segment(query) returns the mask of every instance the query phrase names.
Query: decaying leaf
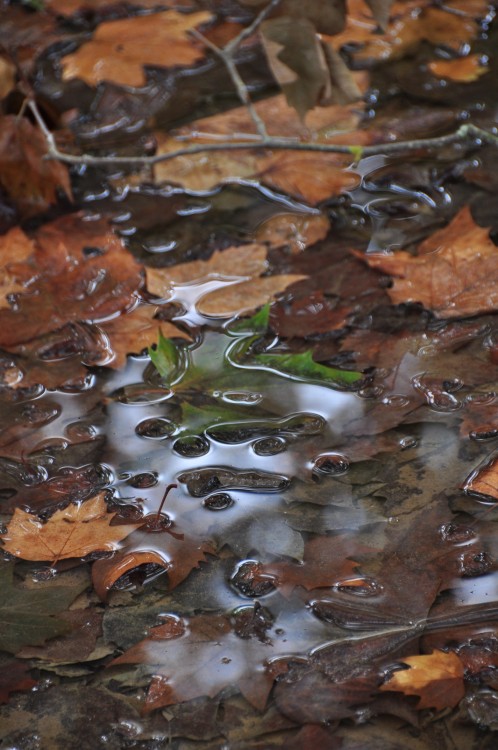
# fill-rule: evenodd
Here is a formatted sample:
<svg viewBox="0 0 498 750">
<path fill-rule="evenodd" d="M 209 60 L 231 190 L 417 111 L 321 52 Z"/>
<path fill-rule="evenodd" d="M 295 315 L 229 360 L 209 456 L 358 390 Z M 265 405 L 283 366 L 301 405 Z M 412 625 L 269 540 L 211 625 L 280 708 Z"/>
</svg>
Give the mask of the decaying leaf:
<svg viewBox="0 0 498 750">
<path fill-rule="evenodd" d="M 64 81 L 79 77 L 93 87 L 102 81 L 111 81 L 121 85 L 137 87 L 144 86 L 146 82 L 144 66 L 169 67 L 193 64 L 204 57 L 204 49 L 187 33 L 192 29 L 209 21 L 213 17 L 207 12 L 181 14 L 171 10 L 159 13 L 138 16 L 101 23 L 96 30 L 92 40 L 82 45 L 75 53 L 65 56 L 62 60 Z"/>
<path fill-rule="evenodd" d="M 30 676 L 30 664 L 16 659 L 6 663 L 2 663 L 0 673 L 0 704 L 8 703 L 11 693 L 30 690 L 37 685 L 37 681 Z"/>
<path fill-rule="evenodd" d="M 126 355 L 132 353 L 139 353 L 156 343 L 160 332 L 166 338 L 178 338 L 190 340 L 189 335 L 169 321 L 164 321 L 154 318 L 159 308 L 149 305 L 143 305 L 126 314 L 100 324 L 98 327 L 108 341 L 109 349 L 109 359 L 104 363 L 108 366 L 117 369 L 124 366 L 126 362 Z"/>
<path fill-rule="evenodd" d="M 435 6 L 430 0 L 397 0 L 392 4 L 389 15 L 389 24 L 385 25 L 387 8 L 381 8 L 378 12 L 373 6 L 383 6 L 381 2 L 366 2 L 366 0 L 349 0 L 346 28 L 340 33 L 327 39 L 337 50 L 346 45 L 354 45 L 353 58 L 356 64 L 378 62 L 400 58 L 412 52 L 423 41 L 446 47 L 456 52 L 461 50 L 476 37 L 479 30 L 479 20 L 487 16 L 490 6 L 487 0 L 447 0 L 442 7 Z M 375 33 L 378 24 L 385 27 L 385 33 L 379 35 Z"/>
<path fill-rule="evenodd" d="M 301 19 L 299 23 L 292 17 L 284 16 L 264 22 L 261 26 L 261 36 L 263 45 L 272 73 L 285 94 L 288 104 L 296 110 L 302 119 L 307 111 L 320 104 L 324 97 L 328 81 L 328 73 L 326 59 L 314 26 L 308 19 Z"/>
<path fill-rule="evenodd" d="M 288 246 L 293 254 L 301 252 L 306 248 L 325 238 L 330 230 L 330 222 L 327 216 L 322 213 L 307 214 L 291 213 L 284 213 L 275 215 L 261 224 L 255 234 L 255 240 L 260 243 L 266 242 L 272 247 Z"/>
<path fill-rule="evenodd" d="M 121 541 L 135 530 L 140 523 L 110 526 L 116 514 L 108 512 L 103 493 L 99 494 L 83 503 L 71 504 L 63 510 L 58 510 L 44 524 L 38 517 L 17 508 L 4 534 L 0 535 L 4 550 L 17 557 L 27 560 L 56 562 L 62 559 L 85 556 L 96 551 L 112 551 L 118 549 Z"/>
<path fill-rule="evenodd" d="M 482 63 L 482 58 L 477 54 L 472 54 L 464 57 L 448 60 L 436 60 L 428 63 L 429 70 L 438 78 L 445 78 L 449 80 L 461 83 L 467 83 L 475 81 L 489 70 L 488 66 Z"/>
<path fill-rule="evenodd" d="M 46 210 L 57 201 L 57 189 L 71 199 L 71 188 L 68 170 L 66 166 L 55 160 L 46 160 L 47 145 L 43 134 L 25 117 L 17 118 L 11 114 L 0 118 L 0 184 L 24 219 Z"/>
<path fill-rule="evenodd" d="M 199 567 L 200 562 L 206 562 L 206 554 L 214 554 L 214 548 L 207 542 L 196 537 L 190 537 L 173 529 L 164 529 L 160 535 L 156 533 L 151 539 L 150 533 L 138 531 L 130 537 L 125 548 L 112 558 L 98 560 L 93 564 L 92 575 L 95 591 L 104 602 L 110 590 L 119 578 L 139 566 L 150 564 L 159 566 L 165 569 L 168 574 L 169 587 L 173 589 L 187 577 L 193 569 Z"/>
<path fill-rule="evenodd" d="M 254 150 L 210 154 L 207 160 L 205 154 L 181 157 L 156 165 L 154 171 L 156 182 L 176 183 L 193 190 L 207 190 L 230 180 L 255 180 L 287 194 L 293 195 L 314 205 L 330 197 L 358 185 L 358 175 L 346 170 L 353 162 L 353 156 L 330 153 Z M 316 108 L 308 113 L 305 126 L 299 119 L 293 109 L 286 104 L 284 95 L 279 95 L 256 103 L 255 107 L 271 135 L 313 140 L 330 143 L 344 143 L 362 146 L 370 142 L 374 136 L 367 131 L 355 130 L 360 120 L 362 107 L 351 105 L 334 105 Z M 185 146 L 213 142 L 212 136 L 229 135 L 233 141 L 233 134 L 253 133 L 254 125 L 244 106 L 219 115 L 198 120 L 178 130 L 175 136 L 157 133 L 158 153 L 169 153 Z M 366 79 L 360 74 L 355 74 L 358 85 L 363 89 Z"/>
<path fill-rule="evenodd" d="M 10 349 L 63 326 L 68 322 L 101 320 L 132 307 L 135 300 L 135 295 L 142 282 L 141 268 L 110 228 L 106 220 L 89 221 L 81 214 L 72 214 L 43 225 L 36 233 L 32 242 L 16 227 L 2 237 L 0 248 L 1 258 L 6 258 L 5 269 L 14 280 L 25 287 L 22 293 L 16 294 L 16 308 L 0 309 L 0 346 Z M 16 252 L 20 252 L 19 263 L 13 260 Z"/>
<path fill-rule="evenodd" d="M 418 255 L 414 256 L 404 251 L 396 252 L 391 255 L 370 255 L 364 257 L 370 266 L 393 276 L 394 282 L 388 293 L 393 303 L 419 302 L 440 318 L 463 317 L 498 310 L 498 249 L 489 236 L 489 230 L 479 227 L 472 218 L 469 207 L 465 206 L 448 225 L 430 236 L 418 246 Z"/>
<path fill-rule="evenodd" d="M 358 567 L 358 563 L 351 559 L 358 552 L 363 553 L 366 549 L 360 549 L 355 539 L 349 536 L 317 536 L 310 540 L 305 546 L 304 556 L 301 564 L 276 562 L 262 564 L 261 569 L 264 574 L 274 578 L 277 586 L 288 596 L 295 586 L 301 586 L 308 590 L 332 586 L 344 578 L 353 577 Z"/>
<path fill-rule="evenodd" d="M 420 698 L 417 709 L 433 708 L 440 710 L 455 707 L 464 696 L 465 692 L 463 680 L 464 669 L 461 661 L 454 652 L 435 651 L 430 654 L 403 658 L 403 663 L 408 665 L 409 669 L 397 671 L 379 688 L 384 691 L 397 691 L 402 692 L 406 695 L 415 695 Z"/>
<path fill-rule="evenodd" d="M 198 298 L 196 305 L 199 312 L 211 317 L 230 317 L 236 314 L 249 311 L 265 304 L 289 286 L 306 277 L 301 275 L 279 275 L 259 278 L 267 269 L 266 248 L 263 244 L 251 244 L 215 252 L 208 261 L 199 260 L 166 268 L 147 268 L 147 285 L 149 292 L 164 298 L 176 287 L 203 280 L 217 279 L 224 283 L 222 287 Z"/>
<path fill-rule="evenodd" d="M 0 586 L 2 593 L 2 599 L 0 605 L 0 649 L 15 654 L 25 645 L 39 645 L 50 639 L 68 632 L 71 625 L 56 616 L 67 609 L 74 600 L 87 585 L 86 581 L 79 586 L 68 586 L 52 581 L 30 589 L 20 587 L 14 584 L 13 565 L 2 563 L 0 567 Z"/>
<path fill-rule="evenodd" d="M 13 90 L 15 83 L 15 66 L 8 60 L 4 57 L 0 57 L 0 100 L 4 98 Z"/>
<path fill-rule="evenodd" d="M 494 458 L 483 466 L 472 472 L 462 485 L 462 489 L 469 493 L 478 495 L 488 499 L 492 498 L 498 500 L 498 458 Z M 491 420 L 497 412 L 486 404 L 486 411 L 491 411 Z M 493 430 L 490 431 L 493 435 Z"/>
</svg>

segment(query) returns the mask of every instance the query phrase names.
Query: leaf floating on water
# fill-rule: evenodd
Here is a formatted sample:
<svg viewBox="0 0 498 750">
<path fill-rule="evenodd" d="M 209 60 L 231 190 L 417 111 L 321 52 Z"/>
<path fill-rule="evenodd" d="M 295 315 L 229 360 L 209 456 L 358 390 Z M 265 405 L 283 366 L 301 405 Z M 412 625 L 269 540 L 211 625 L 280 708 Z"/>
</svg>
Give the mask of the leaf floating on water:
<svg viewBox="0 0 498 750">
<path fill-rule="evenodd" d="M 117 513 L 108 513 L 103 492 L 84 502 L 70 505 L 65 509 L 56 511 L 45 524 L 38 517 L 17 508 L 12 519 L 7 526 L 7 530 L 0 538 L 3 543 L 3 549 L 15 556 L 26 560 L 55 562 L 61 559 L 83 557 L 93 552 L 113 551 L 119 548 L 120 542 L 139 526 L 142 522 L 131 524 L 110 526 Z"/>
<path fill-rule="evenodd" d="M 440 710 L 455 707 L 465 695 L 465 691 L 463 679 L 464 671 L 462 662 L 454 652 L 435 651 L 430 654 L 402 658 L 402 663 L 407 664 L 409 669 L 397 671 L 379 688 L 384 691 L 399 691 L 407 695 L 414 695 L 420 698 L 417 709 L 433 708 Z"/>
<path fill-rule="evenodd" d="M 260 274 L 267 270 L 266 247 L 261 244 L 250 244 L 229 248 L 223 251 L 215 251 L 208 261 L 200 260 L 163 269 L 147 268 L 147 285 L 150 292 L 159 296 L 164 297 L 176 286 L 204 280 L 217 279 L 226 283 L 222 288 L 201 295 L 196 304 L 198 311 L 210 317 L 231 317 L 254 309 L 266 303 L 292 284 L 305 278 L 303 275 L 278 275 L 259 278 Z"/>
<path fill-rule="evenodd" d="M 62 60 L 64 80 L 79 78 L 93 87 L 104 80 L 122 85 L 138 87 L 146 85 L 145 65 L 168 68 L 195 63 L 204 57 L 204 50 L 187 32 L 211 20 L 212 16 L 207 12 L 184 14 L 169 10 L 163 12 L 109 21 L 100 24 L 89 42 L 84 43 L 76 52 L 65 56 Z"/>
<path fill-rule="evenodd" d="M 368 265 L 394 277 L 393 286 L 387 290 L 393 303 L 419 302 L 440 318 L 465 317 L 498 310 L 498 250 L 489 235 L 489 230 L 478 226 L 473 220 L 469 207 L 465 205 L 447 227 L 434 233 L 419 245 L 417 257 L 402 250 L 389 255 L 374 255 L 362 256 Z"/>
</svg>

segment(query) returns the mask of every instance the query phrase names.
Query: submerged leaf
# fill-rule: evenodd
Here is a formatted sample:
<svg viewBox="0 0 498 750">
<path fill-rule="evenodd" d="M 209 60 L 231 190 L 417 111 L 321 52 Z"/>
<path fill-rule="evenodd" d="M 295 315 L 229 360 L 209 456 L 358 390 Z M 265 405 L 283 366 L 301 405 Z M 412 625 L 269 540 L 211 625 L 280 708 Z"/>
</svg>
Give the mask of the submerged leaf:
<svg viewBox="0 0 498 750">
<path fill-rule="evenodd" d="M 258 354 L 253 357 L 255 362 L 283 374 L 309 381 L 316 381 L 333 386 L 338 385 L 353 385 L 363 379 L 363 374 L 359 372 L 338 369 L 316 363 L 313 358 L 312 352 L 309 350 L 298 354 Z"/>
<path fill-rule="evenodd" d="M 78 587 L 61 585 L 53 581 L 34 588 L 23 588 L 15 585 L 13 575 L 14 566 L 3 563 L 0 567 L 0 588 L 2 592 L 2 599 L 0 605 L 0 649 L 16 654 L 24 645 L 41 645 L 48 639 L 64 634 L 70 630 L 69 623 L 54 616 L 66 610 L 69 606 L 87 585 L 86 581 Z"/>
</svg>

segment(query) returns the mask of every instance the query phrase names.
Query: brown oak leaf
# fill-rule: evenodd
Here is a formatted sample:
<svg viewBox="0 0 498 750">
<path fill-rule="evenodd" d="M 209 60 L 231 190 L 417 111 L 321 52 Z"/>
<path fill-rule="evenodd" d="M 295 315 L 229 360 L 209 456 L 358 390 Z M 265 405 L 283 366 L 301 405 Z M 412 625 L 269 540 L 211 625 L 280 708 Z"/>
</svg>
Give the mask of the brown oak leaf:
<svg viewBox="0 0 498 750">
<path fill-rule="evenodd" d="M 409 669 L 394 672 L 391 676 L 381 687 L 381 691 L 397 691 L 402 692 L 406 695 L 414 695 L 420 698 L 417 709 L 433 708 L 440 710 L 455 707 L 464 696 L 465 692 L 463 679 L 464 669 L 462 662 L 454 652 L 445 653 L 437 650 L 427 655 L 419 655 L 403 658 L 402 662 L 408 665 Z"/>
<path fill-rule="evenodd" d="M 39 517 L 17 508 L 4 534 L 0 535 L 4 550 L 17 557 L 27 560 L 56 562 L 61 559 L 83 557 L 95 551 L 104 552 L 118 549 L 121 541 L 135 530 L 140 523 L 110 526 L 116 514 L 108 512 L 103 493 L 99 494 L 84 502 L 70 505 L 64 509 L 56 511 L 45 524 Z"/>
<path fill-rule="evenodd" d="M 373 255 L 363 256 L 369 266 L 394 276 L 394 282 L 388 293 L 393 303 L 419 302 L 440 318 L 464 317 L 498 310 L 498 249 L 490 238 L 488 230 L 478 226 L 472 219 L 469 206 L 461 209 L 448 226 L 434 233 L 419 245 L 417 257 L 405 251 L 396 252 L 391 255 Z"/>
<path fill-rule="evenodd" d="M 144 86 L 146 82 L 144 66 L 169 67 L 194 64 L 204 56 L 204 49 L 188 34 L 192 29 L 211 20 L 212 16 L 207 12 L 184 14 L 170 10 L 162 12 L 127 18 L 101 23 L 96 30 L 92 39 L 81 46 L 77 51 L 62 58 L 63 80 L 80 78 L 93 87 L 102 81 L 111 81 L 121 85 L 137 87 Z"/>
</svg>

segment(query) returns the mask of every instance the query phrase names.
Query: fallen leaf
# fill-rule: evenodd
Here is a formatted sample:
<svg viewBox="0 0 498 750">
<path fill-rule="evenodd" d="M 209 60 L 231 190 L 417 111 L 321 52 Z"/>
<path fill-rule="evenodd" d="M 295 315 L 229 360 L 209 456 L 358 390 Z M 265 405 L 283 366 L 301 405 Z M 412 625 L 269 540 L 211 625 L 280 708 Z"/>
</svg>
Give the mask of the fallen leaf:
<svg viewBox="0 0 498 750">
<path fill-rule="evenodd" d="M 434 233 L 419 245 L 417 257 L 403 250 L 389 255 L 372 255 L 362 256 L 369 266 L 394 276 L 394 282 L 388 293 L 393 303 L 419 302 L 440 318 L 463 317 L 498 310 L 498 252 L 496 246 L 489 237 L 489 230 L 480 227 L 473 221 L 469 207 L 465 205 L 447 227 Z"/>
<path fill-rule="evenodd" d="M 473 471 L 470 475 L 464 482 L 460 488 L 471 494 L 481 496 L 489 500 L 490 498 L 498 500 L 498 458 L 493 458 L 484 465 Z M 489 410 L 489 405 L 487 405 L 485 410 Z"/>
<path fill-rule="evenodd" d="M 439 78 L 445 78 L 449 80 L 462 83 L 466 83 L 475 81 L 490 70 L 487 66 L 481 63 L 482 57 L 477 54 L 471 54 L 460 58 L 448 60 L 436 60 L 428 63 L 428 67 L 432 74 Z"/>
<path fill-rule="evenodd" d="M 258 602 L 254 605 L 241 606 L 231 614 L 203 614 L 181 619 L 171 615 L 163 617 L 167 622 L 151 629 L 147 638 L 133 646 L 109 665 L 113 667 L 125 664 L 151 665 L 153 676 L 145 702 L 145 712 L 204 695 L 213 697 L 226 687 L 237 685 L 246 700 L 260 710 L 264 708 L 274 680 L 286 668 L 285 661 L 278 658 L 300 653 L 326 637 L 327 628 L 309 613 L 282 613 L 276 618 Z"/>
<path fill-rule="evenodd" d="M 97 641 L 102 632 L 102 611 L 94 607 L 89 607 L 84 609 L 76 609 L 61 613 L 61 619 L 69 624 L 71 632 L 65 635 L 53 639 L 47 644 L 43 646 L 25 646 L 19 651 L 18 656 L 25 659 L 39 659 L 43 662 L 49 662 L 53 664 L 71 664 L 90 661 L 113 652 L 113 647 L 107 647 L 106 653 L 101 653 L 101 649 L 96 649 Z"/>
<path fill-rule="evenodd" d="M 334 194 L 350 189 L 358 184 L 358 176 L 346 169 L 353 163 L 353 156 L 329 153 L 259 150 L 252 149 L 206 155 L 202 154 L 181 157 L 155 165 L 154 172 L 156 182 L 176 183 L 192 190 L 208 190 L 226 181 L 256 180 L 284 193 L 294 195 L 314 205 Z M 357 131 L 362 108 L 351 105 L 336 105 L 316 108 L 308 113 L 305 126 L 298 118 L 294 110 L 286 104 L 284 96 L 280 95 L 257 102 L 254 106 L 259 115 L 265 122 L 270 135 L 333 143 L 344 143 L 362 146 L 372 141 L 374 136 L 366 131 Z M 213 142 L 213 138 L 228 136 L 233 140 L 233 134 L 253 133 L 254 125 L 245 107 L 239 107 L 224 113 L 196 121 L 176 131 L 175 136 L 156 133 L 159 154 L 165 154 L 187 146 Z M 362 89 L 367 81 L 359 75 L 358 82 Z"/>
<path fill-rule="evenodd" d="M 50 13 L 39 10 L 35 13 L 23 7 L 9 6 L 8 11 L 4 6 L 1 11 L 2 15 L 0 26 L 0 46 L 11 60 L 15 63 L 26 78 L 31 75 L 37 56 L 55 42 L 65 38 L 65 33 L 57 28 L 54 18 Z"/>
<path fill-rule="evenodd" d="M 250 244 L 214 252 L 208 261 L 198 260 L 166 268 L 146 268 L 147 285 L 149 292 L 161 297 L 167 296 L 175 287 L 203 280 L 217 279 L 225 282 L 222 288 L 203 294 L 197 299 L 196 307 L 199 312 L 209 317 L 228 317 L 252 310 L 265 304 L 292 284 L 306 277 L 299 275 L 278 275 L 259 278 L 267 269 L 266 248 L 263 244 Z"/>
<path fill-rule="evenodd" d="M 288 247 L 293 254 L 298 253 L 326 237 L 330 229 L 330 220 L 325 214 L 319 213 L 309 214 L 285 213 L 275 215 L 262 223 L 255 232 L 254 239 L 259 243 L 266 243 L 275 248 L 282 246 Z"/>
<path fill-rule="evenodd" d="M 314 26 L 308 19 L 302 18 L 298 24 L 291 16 L 281 16 L 263 22 L 260 27 L 261 40 L 272 73 L 285 95 L 288 104 L 295 109 L 302 120 L 309 110 L 320 104 L 329 85 L 329 74 L 324 53 Z"/>
<path fill-rule="evenodd" d="M 190 537 L 173 529 L 164 528 L 160 533 L 151 534 L 138 531 L 129 537 L 126 547 L 110 558 L 98 560 L 93 564 L 92 573 L 92 578 L 95 590 L 102 601 L 106 600 L 110 590 L 119 578 L 139 566 L 150 564 L 160 566 L 168 572 L 169 589 L 173 589 L 187 577 L 193 569 L 199 567 L 199 563 L 207 561 L 206 555 L 215 553 L 214 548 L 207 542 L 196 537 Z"/>
<path fill-rule="evenodd" d="M 3 57 L 0 57 L 0 100 L 5 98 L 15 87 L 15 76 L 16 72 L 15 67 L 9 60 Z"/>
<path fill-rule="evenodd" d="M 126 354 L 139 353 L 157 343 L 159 334 L 166 338 L 179 338 L 190 341 L 190 336 L 172 323 L 168 321 L 159 320 L 154 317 L 158 310 L 155 306 L 143 305 L 130 312 L 98 325 L 98 329 L 103 333 L 108 342 L 108 359 L 101 363 L 114 369 L 122 368 L 126 363 Z"/>
<path fill-rule="evenodd" d="M 479 30 L 479 20 L 488 14 L 490 6 L 487 0 L 447 0 L 442 7 L 436 7 L 428 0 L 419 0 L 397 1 L 392 4 L 389 15 L 389 21 L 383 34 L 375 33 L 378 21 L 364 0 L 349 0 L 346 28 L 339 34 L 326 38 L 337 50 L 346 45 L 352 50 L 352 57 L 356 65 L 368 64 L 401 58 L 411 53 L 424 41 L 436 46 L 440 45 L 457 52 L 464 49 L 477 35 Z M 383 12 L 383 21 L 387 16 Z"/>
<path fill-rule="evenodd" d="M 56 511 L 44 524 L 38 517 L 17 508 L 4 534 L 0 535 L 4 550 L 15 556 L 26 560 L 41 561 L 45 560 L 54 563 L 62 559 L 85 556 L 95 551 L 104 552 L 118 549 L 122 540 L 133 532 L 141 522 L 137 523 L 111 526 L 112 521 L 117 514 L 108 512 L 104 497 L 105 493 L 101 492 L 93 498 L 81 503 L 71 504 L 64 509 Z"/>
<path fill-rule="evenodd" d="M 211 20 L 212 16 L 209 12 L 182 14 L 172 10 L 133 17 L 101 23 L 97 28 L 91 41 L 83 44 L 77 51 L 62 58 L 63 80 L 79 78 L 93 87 L 104 80 L 126 86 L 139 87 L 146 85 L 144 66 L 170 67 L 191 65 L 204 57 L 204 49 L 189 35 L 189 31 Z"/>
<path fill-rule="evenodd" d="M 30 589 L 17 586 L 14 582 L 13 565 L 2 563 L 0 567 L 0 585 L 2 592 L 2 600 L 0 604 L 0 649 L 15 654 L 25 645 L 39 645 L 50 639 L 68 632 L 71 628 L 68 623 L 55 616 L 66 610 L 69 606 L 87 585 L 86 581 L 79 586 L 66 586 L 52 580 Z"/>
<path fill-rule="evenodd" d="M 0 118 L 0 184 L 14 204 L 22 218 L 28 218 L 46 210 L 57 201 L 57 189 L 72 199 L 69 173 L 67 167 L 58 161 L 45 159 L 47 151 L 47 145 L 42 132 L 25 117 L 18 118 L 12 114 Z"/>
<path fill-rule="evenodd" d="M 0 345 L 10 350 L 20 344 L 62 327 L 69 322 L 101 320 L 132 307 L 136 293 L 142 282 L 141 269 L 122 242 L 110 229 L 106 220 L 89 221 L 81 214 L 72 214 L 43 225 L 34 234 L 33 243 L 16 227 L 3 237 L 0 248 L 9 260 L 19 247 L 25 259 L 32 246 L 35 252 L 22 263 L 7 262 L 5 268 L 26 287 L 23 293 L 16 294 L 16 307 L 9 309 L 0 309 Z"/>
<path fill-rule="evenodd" d="M 410 657 L 403 657 L 402 662 L 410 667 L 409 669 L 397 671 L 379 688 L 383 691 L 397 691 L 402 692 L 406 695 L 414 695 L 420 698 L 417 709 L 433 708 L 441 710 L 455 707 L 465 695 L 465 691 L 463 679 L 464 671 L 462 662 L 454 652 L 445 652 L 437 650 L 427 655 L 418 655 Z"/>
<path fill-rule="evenodd" d="M 29 674 L 31 664 L 15 659 L 2 664 L 0 672 L 0 704 L 8 703 L 11 694 L 15 692 L 32 690 L 38 683 Z"/>
<path fill-rule="evenodd" d="M 353 537 L 345 535 L 336 535 L 326 536 L 316 536 L 306 543 L 302 563 L 298 564 L 291 562 L 281 562 L 261 563 L 261 574 L 272 577 L 279 588 L 286 596 L 290 595 L 294 587 L 301 586 L 308 590 L 333 586 L 343 579 L 354 576 L 358 567 L 358 563 L 354 561 L 354 555 L 365 552 L 367 548 L 362 548 Z"/>
</svg>

